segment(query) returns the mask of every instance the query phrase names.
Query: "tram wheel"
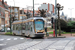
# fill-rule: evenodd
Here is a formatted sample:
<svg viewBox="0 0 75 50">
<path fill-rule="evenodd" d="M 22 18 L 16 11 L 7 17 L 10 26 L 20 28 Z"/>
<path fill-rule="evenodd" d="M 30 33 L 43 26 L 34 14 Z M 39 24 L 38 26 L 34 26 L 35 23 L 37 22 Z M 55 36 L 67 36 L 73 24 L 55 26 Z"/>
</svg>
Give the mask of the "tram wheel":
<svg viewBox="0 0 75 50">
<path fill-rule="evenodd" d="M 28 38 L 30 38 L 30 35 L 28 35 Z"/>
<path fill-rule="evenodd" d="M 22 32 L 22 36 L 25 36 L 24 32 L 23 34 Z"/>
<path fill-rule="evenodd" d="M 13 35 L 16 35 L 14 32 Z"/>
</svg>

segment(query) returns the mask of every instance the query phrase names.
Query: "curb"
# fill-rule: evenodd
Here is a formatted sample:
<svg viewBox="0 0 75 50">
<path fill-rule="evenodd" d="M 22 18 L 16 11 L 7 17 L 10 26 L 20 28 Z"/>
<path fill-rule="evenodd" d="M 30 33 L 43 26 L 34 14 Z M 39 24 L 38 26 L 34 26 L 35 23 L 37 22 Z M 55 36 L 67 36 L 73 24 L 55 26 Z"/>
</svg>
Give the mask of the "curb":
<svg viewBox="0 0 75 50">
<path fill-rule="evenodd" d="M 51 38 L 67 38 L 64 36 L 59 36 L 55 37 L 47 37 L 48 39 Z"/>
</svg>

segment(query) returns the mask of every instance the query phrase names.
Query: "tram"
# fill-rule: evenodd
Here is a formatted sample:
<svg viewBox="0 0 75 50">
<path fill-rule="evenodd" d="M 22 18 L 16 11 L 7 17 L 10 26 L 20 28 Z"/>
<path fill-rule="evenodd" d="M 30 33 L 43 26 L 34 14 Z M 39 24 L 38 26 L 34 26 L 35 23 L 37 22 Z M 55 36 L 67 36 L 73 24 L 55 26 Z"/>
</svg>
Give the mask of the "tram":
<svg viewBox="0 0 75 50">
<path fill-rule="evenodd" d="M 44 30 L 45 23 L 45 19 L 42 17 L 34 17 L 24 20 L 18 21 L 14 21 L 12 24 L 12 31 L 13 33 L 11 34 L 15 35 L 19 35 L 31 37 L 44 37 L 45 33 L 45 28 Z"/>
</svg>

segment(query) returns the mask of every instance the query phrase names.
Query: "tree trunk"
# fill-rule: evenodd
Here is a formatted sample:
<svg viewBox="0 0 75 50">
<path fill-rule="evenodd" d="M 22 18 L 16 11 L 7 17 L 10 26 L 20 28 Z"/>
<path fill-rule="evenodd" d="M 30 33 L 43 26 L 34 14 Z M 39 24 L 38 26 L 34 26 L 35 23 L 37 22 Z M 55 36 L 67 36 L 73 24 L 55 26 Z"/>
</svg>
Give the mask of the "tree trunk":
<svg viewBox="0 0 75 50">
<path fill-rule="evenodd" d="M 60 21 L 59 10 L 61 8 L 58 8 L 58 22 L 59 32 L 59 36 L 61 36 L 61 32 Z"/>
</svg>

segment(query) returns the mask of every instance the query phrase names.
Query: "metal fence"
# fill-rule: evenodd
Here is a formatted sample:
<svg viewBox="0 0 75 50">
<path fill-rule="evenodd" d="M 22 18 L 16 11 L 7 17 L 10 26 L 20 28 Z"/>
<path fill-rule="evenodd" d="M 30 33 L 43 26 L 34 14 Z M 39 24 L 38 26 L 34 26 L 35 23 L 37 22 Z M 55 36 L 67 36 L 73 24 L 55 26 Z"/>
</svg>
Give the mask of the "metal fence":
<svg viewBox="0 0 75 50">
<path fill-rule="evenodd" d="M 72 37 L 72 33 L 75 32 L 75 29 L 71 29 L 71 35 Z"/>
</svg>

